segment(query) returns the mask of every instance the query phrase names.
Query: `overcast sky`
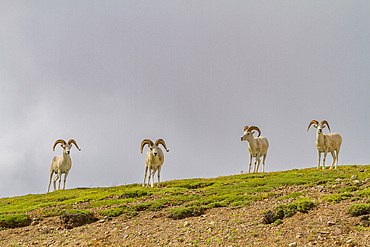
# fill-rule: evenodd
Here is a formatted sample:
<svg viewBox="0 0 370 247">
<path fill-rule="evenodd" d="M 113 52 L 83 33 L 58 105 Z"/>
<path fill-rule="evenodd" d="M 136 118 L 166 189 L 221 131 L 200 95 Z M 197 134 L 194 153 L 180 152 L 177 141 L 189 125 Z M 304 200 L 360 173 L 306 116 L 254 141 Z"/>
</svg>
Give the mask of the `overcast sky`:
<svg viewBox="0 0 370 247">
<path fill-rule="evenodd" d="M 164 139 L 170 152 L 166 153 L 161 175 L 162 181 L 186 178 L 213 177 L 237 174 L 248 169 L 248 143 L 239 141 L 245 125 L 257 125 L 270 143 L 265 170 L 269 172 L 317 166 L 314 127 L 307 132 L 307 126 L 312 119 L 328 121 L 332 131 L 342 134 L 343 141 L 338 164 L 368 164 L 370 159 L 369 127 L 370 115 L 370 1 L 188 1 L 1 1 L 0 11 L 0 197 L 46 192 L 49 178 L 50 163 L 53 157 L 63 152 L 59 145 L 53 153 L 52 146 L 57 139 L 75 139 L 81 149 L 71 148 L 72 167 L 65 188 L 109 186 L 143 182 L 145 153 L 140 154 L 140 144 L 143 139 Z M 326 164 L 331 165 L 332 159 L 330 154 Z"/>
</svg>

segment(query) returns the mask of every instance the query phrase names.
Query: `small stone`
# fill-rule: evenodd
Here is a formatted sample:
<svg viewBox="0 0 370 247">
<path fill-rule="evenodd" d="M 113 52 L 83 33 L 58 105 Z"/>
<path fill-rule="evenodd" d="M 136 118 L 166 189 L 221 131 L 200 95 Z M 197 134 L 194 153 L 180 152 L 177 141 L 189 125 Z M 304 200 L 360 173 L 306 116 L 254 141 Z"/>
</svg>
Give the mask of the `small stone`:
<svg viewBox="0 0 370 247">
<path fill-rule="evenodd" d="M 128 238 L 128 235 L 126 234 L 122 236 L 124 237 L 122 238 Z"/>
<path fill-rule="evenodd" d="M 354 180 L 358 179 L 358 175 L 354 175 L 350 178 L 353 180 Z"/>
<path fill-rule="evenodd" d="M 351 182 L 355 185 L 360 183 L 360 180 L 354 180 Z"/>
<path fill-rule="evenodd" d="M 342 234 L 342 230 L 340 229 L 335 229 L 333 233 L 335 235 L 341 235 Z"/>
<path fill-rule="evenodd" d="M 335 225 L 337 223 L 334 221 L 330 221 L 330 219 L 327 223 L 329 227 L 330 226 Z"/>
<path fill-rule="evenodd" d="M 287 246 L 292 247 L 296 247 L 297 245 L 297 243 L 293 242 L 295 243 L 291 243 Z"/>
<path fill-rule="evenodd" d="M 351 240 L 350 238 L 346 243 L 348 244 L 353 242 L 352 238 Z"/>
<path fill-rule="evenodd" d="M 98 222 L 103 223 L 106 221 L 103 219 L 102 219 Z"/>
<path fill-rule="evenodd" d="M 303 236 L 299 234 L 297 235 L 296 236 L 297 239 L 302 237 Z"/>
<path fill-rule="evenodd" d="M 363 181 L 366 183 L 370 181 L 370 178 L 367 178 Z"/>
</svg>

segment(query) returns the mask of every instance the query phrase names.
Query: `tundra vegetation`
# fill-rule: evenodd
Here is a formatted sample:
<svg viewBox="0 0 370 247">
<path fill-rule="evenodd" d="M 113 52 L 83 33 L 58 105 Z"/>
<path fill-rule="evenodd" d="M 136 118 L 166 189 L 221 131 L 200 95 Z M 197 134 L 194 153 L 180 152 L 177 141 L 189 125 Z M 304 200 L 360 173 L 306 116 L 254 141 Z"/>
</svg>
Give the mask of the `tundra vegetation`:
<svg viewBox="0 0 370 247">
<path fill-rule="evenodd" d="M 128 219 L 133 219 L 146 212 L 157 212 L 177 224 L 178 220 L 204 215 L 209 210 L 216 208 L 236 209 L 247 208 L 252 204 L 260 201 L 271 202 L 268 210 L 263 210 L 259 212 L 260 217 L 255 219 L 255 225 L 263 224 L 277 226 L 283 224 L 289 218 L 298 213 L 306 214 L 321 204 L 333 204 L 345 201 L 352 203 L 347 205 L 346 211 L 349 216 L 357 217 L 370 214 L 370 182 L 366 180 L 369 174 L 367 166 L 350 165 L 352 166 L 340 166 L 335 170 L 324 170 L 313 168 L 277 172 L 244 174 L 205 179 L 203 178 L 167 181 L 161 183 L 161 188 L 143 188 L 141 184 L 133 184 L 114 187 L 100 188 L 80 188 L 64 190 L 59 190 L 45 194 L 36 194 L 0 199 L 0 228 L 4 229 L 20 227 L 50 219 L 61 220 L 60 225 L 65 228 L 70 228 L 92 223 L 100 219 L 111 219 L 123 215 Z M 320 193 L 312 194 L 311 190 L 322 190 L 326 192 L 321 195 Z M 203 240 L 214 243 L 219 241 L 215 238 Z M 82 223 L 78 220 L 74 223 L 73 219 L 83 219 Z M 357 175 L 356 181 L 350 177 Z M 228 234 L 231 239 L 235 238 L 232 234 Z M 295 192 L 289 189 L 295 187 Z M 257 237 L 262 233 L 256 232 Z M 216 223 L 208 228 L 215 227 Z"/>
</svg>

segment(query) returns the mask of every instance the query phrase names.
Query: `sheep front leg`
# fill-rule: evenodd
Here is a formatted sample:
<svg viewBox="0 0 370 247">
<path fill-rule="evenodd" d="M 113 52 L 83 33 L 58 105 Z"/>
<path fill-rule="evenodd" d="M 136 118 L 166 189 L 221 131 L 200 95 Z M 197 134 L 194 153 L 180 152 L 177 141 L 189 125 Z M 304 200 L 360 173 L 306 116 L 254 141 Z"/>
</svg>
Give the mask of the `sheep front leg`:
<svg viewBox="0 0 370 247">
<path fill-rule="evenodd" d="M 321 153 L 322 152 L 318 151 L 318 164 L 317 169 L 321 168 L 320 167 Z"/>
<path fill-rule="evenodd" d="M 63 190 L 65 190 L 66 179 L 69 173 L 69 171 L 66 171 L 65 174 L 64 179 Z"/>
<path fill-rule="evenodd" d="M 60 170 L 58 172 L 58 179 L 59 177 L 58 186 L 58 190 L 60 190 L 61 180 L 61 178 L 62 174 Z"/>
<path fill-rule="evenodd" d="M 157 170 L 155 169 L 153 169 L 153 171 L 150 177 L 151 177 L 151 187 L 154 188 L 154 176 Z"/>
<path fill-rule="evenodd" d="M 323 168 L 321 169 L 325 169 L 325 164 L 327 153 L 329 151 L 325 150 L 323 160 Z"/>
<path fill-rule="evenodd" d="M 148 168 L 148 167 L 146 164 L 145 170 L 144 181 L 142 187 L 145 187 L 146 180 Z M 150 175 L 149 174 L 149 176 L 150 176 Z"/>
<path fill-rule="evenodd" d="M 250 173 L 252 161 L 252 154 L 250 154 L 249 165 L 249 169 L 248 173 Z"/>
<path fill-rule="evenodd" d="M 253 170 L 254 173 L 258 172 L 259 162 L 260 164 L 260 157 L 258 153 L 256 156 L 256 158 L 254 164 L 254 172 Z"/>
<path fill-rule="evenodd" d="M 48 188 L 47 193 L 49 193 L 51 183 L 52 179 L 52 178 L 54 171 L 50 171 L 50 176 Z"/>
</svg>

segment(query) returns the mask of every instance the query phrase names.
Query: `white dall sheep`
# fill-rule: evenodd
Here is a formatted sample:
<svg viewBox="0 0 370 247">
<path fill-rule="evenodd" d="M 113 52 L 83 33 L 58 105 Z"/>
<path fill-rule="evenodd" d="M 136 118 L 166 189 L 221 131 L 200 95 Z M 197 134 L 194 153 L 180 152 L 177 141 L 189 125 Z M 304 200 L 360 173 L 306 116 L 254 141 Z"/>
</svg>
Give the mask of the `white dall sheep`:
<svg viewBox="0 0 370 247">
<path fill-rule="evenodd" d="M 318 152 L 318 164 L 317 169 L 321 168 L 320 167 L 320 163 L 321 153 L 324 153 L 323 161 L 323 165 L 322 169 L 325 169 L 325 163 L 326 157 L 328 152 L 330 152 L 333 158 L 333 162 L 330 168 L 332 170 L 335 163 L 335 168 L 337 168 L 338 161 L 338 157 L 342 141 L 342 137 L 337 133 L 324 134 L 323 129 L 327 126 L 330 132 L 330 128 L 328 123 L 325 119 L 320 123 L 316 120 L 312 120 L 309 125 L 307 131 L 308 131 L 311 125 L 314 124 L 314 127 L 317 129 L 316 134 L 316 140 L 315 144 L 317 148 Z"/>
<path fill-rule="evenodd" d="M 143 149 L 146 144 L 150 145 L 146 155 L 145 164 L 145 174 L 144 178 L 143 187 L 145 187 L 145 183 L 148 170 L 149 170 L 149 174 L 147 187 L 148 186 L 151 178 L 151 187 L 154 187 L 153 182 L 154 178 L 154 174 L 158 171 L 158 187 L 160 187 L 160 176 L 161 166 L 163 165 L 164 161 L 164 154 L 161 149 L 158 145 L 160 144 L 164 147 L 167 152 L 169 152 L 163 139 L 157 139 L 155 143 L 155 145 L 151 140 L 147 139 L 144 139 L 141 144 L 141 154 L 143 151 Z"/>
<path fill-rule="evenodd" d="M 49 193 L 51 181 L 54 173 L 58 175 L 53 179 L 54 189 L 55 192 L 56 188 L 56 182 L 59 178 L 59 181 L 58 190 L 60 190 L 61 179 L 61 175 L 64 173 L 65 174 L 64 179 L 63 191 L 65 189 L 66 179 L 71 168 L 72 162 L 70 156 L 70 150 L 72 146 L 73 143 L 79 151 L 81 151 L 74 139 L 70 139 L 67 144 L 63 139 L 59 139 L 54 143 L 53 150 L 54 151 L 57 144 L 61 143 L 61 147 L 63 148 L 63 154 L 58 156 L 56 156 L 52 159 L 50 171 L 50 178 L 47 192 Z"/>
<path fill-rule="evenodd" d="M 256 159 L 254 165 L 254 171 L 252 172 L 258 172 L 259 167 L 260 163 L 260 157 L 264 156 L 263 157 L 263 161 L 262 172 L 264 172 L 265 160 L 267 156 L 267 151 L 269 147 L 269 143 L 265 137 L 260 136 L 261 132 L 259 128 L 255 126 L 250 126 L 252 127 L 245 126 L 244 130 L 244 134 L 241 137 L 241 141 L 248 141 L 249 145 L 248 144 L 249 156 L 249 171 L 248 171 L 250 174 L 252 159 L 254 156 Z M 254 131 L 252 130 L 255 130 L 259 132 L 259 134 L 257 138 L 253 137 Z"/>
</svg>

